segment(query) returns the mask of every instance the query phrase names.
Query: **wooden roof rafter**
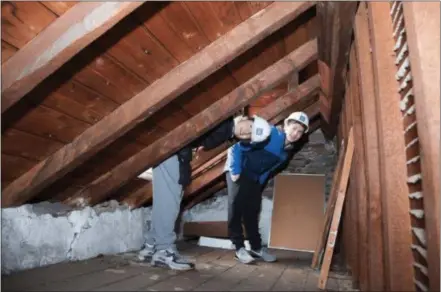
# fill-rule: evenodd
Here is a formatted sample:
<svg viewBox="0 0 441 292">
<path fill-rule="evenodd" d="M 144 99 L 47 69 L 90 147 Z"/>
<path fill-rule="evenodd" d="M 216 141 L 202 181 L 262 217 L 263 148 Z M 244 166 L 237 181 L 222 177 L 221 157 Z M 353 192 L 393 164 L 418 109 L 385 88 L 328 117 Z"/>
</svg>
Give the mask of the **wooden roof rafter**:
<svg viewBox="0 0 441 292">
<path fill-rule="evenodd" d="M 85 203 L 84 198 L 90 200 L 99 201 L 108 196 L 111 191 L 122 186 L 129 180 L 167 157 L 209 130 L 248 104 L 263 92 L 276 86 L 289 77 L 294 71 L 298 71 L 304 68 L 317 58 L 317 43 L 315 39 L 306 43 L 302 46 L 252 78 L 219 100 L 197 115 L 193 117 L 173 130 L 163 137 L 123 162 L 113 169 L 95 180 L 83 189 L 79 191 L 70 198 L 69 202 L 73 203 L 77 202 L 81 205 Z M 283 109 L 277 109 L 279 112 Z"/>
<path fill-rule="evenodd" d="M 54 72 L 75 55 L 111 28 L 127 15 L 144 3 L 142 2 L 82 2 L 77 4 L 50 24 L 48 27 L 39 34 L 2 65 L 2 87 L 1 91 L 2 97 L 2 114 L 15 104 L 47 77 Z"/>
<path fill-rule="evenodd" d="M 66 145 L 15 180 L 3 190 L 3 207 L 20 204 L 27 201 L 43 189 L 65 175 L 132 128 L 161 108 L 180 94 L 221 67 L 264 38 L 283 26 L 314 5 L 314 2 L 296 2 L 294 3 L 274 3 L 245 21 L 226 34 L 215 41 L 185 62 L 168 73 L 91 127 L 75 138 L 71 143 Z M 149 96 L 147 103 L 145 96 Z"/>
<path fill-rule="evenodd" d="M 286 112 L 287 107 L 294 110 L 302 109 L 305 105 L 304 101 L 307 101 L 316 94 L 318 93 L 320 80 L 318 76 L 314 76 L 301 84 L 298 88 L 280 97 L 268 105 L 259 112 L 259 115 L 275 124 L 281 121 L 286 115 L 281 117 L 280 113 Z M 124 201 L 126 203 L 133 208 L 141 206 L 150 200 L 152 194 L 151 191 L 151 187 L 146 186 L 143 191 L 141 189 L 127 197 Z M 306 109 L 306 113 L 311 117 L 318 114 L 318 107 L 316 103 Z M 215 162 L 222 162 L 226 156 L 226 151 L 223 151 L 221 154 L 217 155 L 211 159 L 211 163 Z M 190 194 L 202 190 L 198 187 L 189 185 L 186 190 L 193 190 L 187 194 Z M 313 127 L 311 127 L 311 132 L 313 131 Z M 212 180 L 207 182 L 208 185 Z M 193 183 L 198 185 L 201 183 Z M 211 168 L 208 172 L 212 171 Z M 210 163 L 205 163 L 209 165 Z"/>
</svg>

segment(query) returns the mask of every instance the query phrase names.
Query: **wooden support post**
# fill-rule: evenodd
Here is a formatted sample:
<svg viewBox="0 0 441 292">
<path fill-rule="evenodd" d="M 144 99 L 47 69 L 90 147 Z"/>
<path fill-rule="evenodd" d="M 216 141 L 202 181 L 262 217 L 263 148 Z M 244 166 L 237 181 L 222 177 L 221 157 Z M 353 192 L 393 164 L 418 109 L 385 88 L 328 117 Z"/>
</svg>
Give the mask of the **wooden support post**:
<svg viewBox="0 0 441 292">
<path fill-rule="evenodd" d="M 414 290 L 411 245 L 410 219 L 409 212 L 410 208 L 408 195 L 405 147 L 402 120 L 399 105 L 398 83 L 395 78 L 396 71 L 392 22 L 390 15 L 390 4 L 386 2 L 368 2 L 369 21 L 370 25 L 375 94 L 377 106 L 377 113 L 380 162 L 380 178 L 384 230 L 385 234 L 384 239 L 385 270 L 386 276 L 386 290 L 399 291 L 405 291 Z"/>
<path fill-rule="evenodd" d="M 319 29 L 320 32 L 318 37 L 319 47 L 319 71 L 323 78 L 323 91 L 325 95 L 322 99 L 322 113 L 325 121 L 329 120 L 329 123 L 325 122 L 323 125 L 323 132 L 328 139 L 332 139 L 335 135 L 344 94 L 345 84 L 344 70 L 348 62 L 349 52 L 353 27 L 353 23 L 357 6 L 357 1 L 335 2 L 337 1 L 322 1 L 317 4 L 317 13 Z"/>
<path fill-rule="evenodd" d="M 335 242 L 337 237 L 340 220 L 342 213 L 344 203 L 347 190 L 348 183 L 354 150 L 354 139 L 352 127 L 349 132 L 349 136 L 342 168 L 340 178 L 338 182 L 338 187 L 337 198 L 333 215 L 332 221 L 329 232 L 323 263 L 320 274 L 318 286 L 319 289 L 325 289 L 333 253 Z"/>
<path fill-rule="evenodd" d="M 421 157 L 424 209 L 424 217 L 426 225 L 429 291 L 440 291 L 440 201 L 439 197 L 440 191 L 440 170 L 439 166 L 440 156 L 440 87 L 439 83 L 440 77 L 439 61 L 440 49 L 440 2 L 403 2 L 403 8 L 411 68 L 412 72 L 415 108 Z"/>
<path fill-rule="evenodd" d="M 353 45 L 350 54 L 350 68 L 349 75 L 351 90 L 351 98 L 353 127 L 355 144 L 354 161 L 354 180 L 355 190 L 354 194 L 357 199 L 356 210 L 358 239 L 358 250 L 357 263 L 359 275 L 359 286 L 362 291 L 368 291 L 368 274 L 369 270 L 366 264 L 368 260 L 368 247 L 367 243 L 368 239 L 367 230 L 367 196 L 364 151 L 365 145 L 363 135 L 361 109 L 361 103 L 359 89 L 359 80 L 358 78 L 359 72 L 355 52 L 355 48 Z"/>
<path fill-rule="evenodd" d="M 174 129 L 166 135 L 120 164 L 112 170 L 98 178 L 83 189 L 75 194 L 68 201 L 74 204 L 78 199 L 82 202 L 86 197 L 95 201 L 99 201 L 106 197 L 113 190 L 120 187 L 132 178 L 138 175 L 146 169 L 160 162 L 181 148 L 209 130 L 247 104 L 266 90 L 275 86 L 282 80 L 287 77 L 295 71 L 305 67 L 317 57 L 317 52 L 316 39 L 305 44 L 276 63 L 260 73 L 219 100 L 200 113 Z M 312 78 L 302 84 L 296 91 L 298 96 L 304 93 L 312 93 L 317 89 L 318 77 Z M 278 107 L 268 109 L 277 113 L 283 109 Z"/>
<path fill-rule="evenodd" d="M 314 2 L 278 2 L 270 5 L 262 11 L 246 20 L 183 63 L 172 70 L 94 125 L 89 128 L 67 145 L 63 147 L 10 184 L 2 191 L 2 207 L 22 204 L 30 199 L 43 189 L 76 167 L 160 109 L 178 96 L 257 43 L 281 27 L 288 23 L 315 4 Z M 293 55 L 301 51 L 312 59 L 316 59 L 316 40 L 312 40 L 305 46 L 312 51 L 305 52 L 305 47 Z M 283 64 L 290 72 L 294 72 L 299 63 L 295 61 L 291 64 Z M 258 88 L 247 85 L 246 91 L 252 91 Z M 210 123 L 209 117 L 202 125 Z M 272 75 L 280 76 L 277 70 Z M 188 130 L 194 126 L 187 124 Z M 194 127 L 200 127 L 196 123 Z"/>
<path fill-rule="evenodd" d="M 359 9 L 356 16 L 354 27 L 355 38 L 354 42 L 356 55 L 360 93 L 364 148 L 365 170 L 367 179 L 368 219 L 366 226 L 368 230 L 367 240 L 368 246 L 368 257 L 366 262 L 369 271 L 368 278 L 368 290 L 373 291 L 384 291 L 385 287 L 384 282 L 383 241 L 382 211 L 380 185 L 379 150 L 379 144 L 377 128 L 375 90 L 374 86 L 371 49 L 369 31 L 368 17 L 366 3 L 360 3 Z"/>
<path fill-rule="evenodd" d="M 80 2 L 63 14 L 2 65 L 2 89 L 1 110 L 2 114 L 17 102 L 47 77 L 59 68 L 76 54 L 100 36 L 110 29 L 128 14 L 143 4 L 143 2 Z"/>
<path fill-rule="evenodd" d="M 288 82 L 288 91 L 290 91 L 296 88 L 299 84 L 299 74 L 296 70 L 296 72 L 294 72 Z"/>
</svg>

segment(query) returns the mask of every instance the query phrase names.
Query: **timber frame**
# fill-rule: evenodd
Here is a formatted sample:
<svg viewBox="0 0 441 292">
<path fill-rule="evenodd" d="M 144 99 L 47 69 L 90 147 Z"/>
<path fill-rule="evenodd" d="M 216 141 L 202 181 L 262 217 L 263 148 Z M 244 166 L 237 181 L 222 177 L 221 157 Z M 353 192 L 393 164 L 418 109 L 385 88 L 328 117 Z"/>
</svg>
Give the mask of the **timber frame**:
<svg viewBox="0 0 441 292">
<path fill-rule="evenodd" d="M 439 291 L 439 101 L 439 71 L 439 64 L 432 61 L 439 58 L 439 3 L 333 1 L 269 2 L 24 2 L 2 1 L 2 208 L 48 200 L 62 202 L 78 207 L 96 205 L 108 200 L 116 200 L 135 208 L 152 204 L 152 184 L 138 176 L 238 112 L 255 113 L 277 124 L 294 110 L 306 111 L 311 120 L 311 132 L 320 129 L 328 140 L 335 139 L 338 146 L 347 142 L 350 130 L 354 138 L 354 152 L 342 217 L 341 243 L 356 287 L 366 291 Z M 222 169 L 230 143 L 226 143 L 213 150 L 200 153 L 192 162 L 192 181 L 185 191 L 182 209 L 188 209 L 225 187 Z"/>
</svg>

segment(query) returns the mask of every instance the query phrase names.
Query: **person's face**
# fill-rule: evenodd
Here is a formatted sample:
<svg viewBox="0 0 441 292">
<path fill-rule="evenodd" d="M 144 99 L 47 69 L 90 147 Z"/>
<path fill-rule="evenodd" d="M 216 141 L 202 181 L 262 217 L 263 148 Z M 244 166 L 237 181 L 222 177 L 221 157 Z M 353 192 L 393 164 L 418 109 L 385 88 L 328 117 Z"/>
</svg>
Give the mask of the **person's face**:
<svg viewBox="0 0 441 292">
<path fill-rule="evenodd" d="M 302 136 L 304 133 L 304 128 L 301 124 L 294 122 L 290 122 L 285 128 L 286 139 L 291 143 L 298 141 Z"/>
<path fill-rule="evenodd" d="M 251 139 L 251 136 L 253 121 L 252 121 L 248 119 L 243 119 L 237 123 L 235 127 L 234 132 L 235 136 L 240 139 Z"/>
</svg>

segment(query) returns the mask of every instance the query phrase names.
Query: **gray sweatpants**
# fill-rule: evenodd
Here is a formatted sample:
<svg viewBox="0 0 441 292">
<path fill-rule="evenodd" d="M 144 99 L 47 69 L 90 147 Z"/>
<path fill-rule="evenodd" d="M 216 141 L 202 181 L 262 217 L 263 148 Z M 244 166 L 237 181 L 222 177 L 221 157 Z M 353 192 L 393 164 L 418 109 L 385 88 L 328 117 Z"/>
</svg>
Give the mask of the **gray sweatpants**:
<svg viewBox="0 0 441 292">
<path fill-rule="evenodd" d="M 173 155 L 152 170 L 153 176 L 153 200 L 151 226 L 149 233 L 147 236 L 147 243 L 155 246 L 157 250 L 172 248 L 175 248 L 176 234 L 174 230 L 176 221 L 180 211 L 180 208 L 183 192 L 182 186 L 178 183 L 179 179 L 179 163 L 177 155 Z"/>
</svg>

